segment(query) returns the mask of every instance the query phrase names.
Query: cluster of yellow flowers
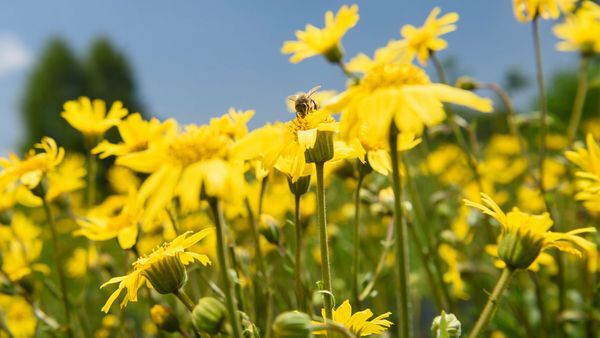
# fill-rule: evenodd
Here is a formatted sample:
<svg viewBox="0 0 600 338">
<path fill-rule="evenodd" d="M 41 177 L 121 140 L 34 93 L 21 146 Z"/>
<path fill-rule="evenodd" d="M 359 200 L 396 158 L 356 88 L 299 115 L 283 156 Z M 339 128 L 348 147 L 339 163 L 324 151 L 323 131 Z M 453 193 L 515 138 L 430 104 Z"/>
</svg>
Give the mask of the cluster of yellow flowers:
<svg viewBox="0 0 600 338">
<path fill-rule="evenodd" d="M 108 109 L 105 101 L 83 97 L 65 103 L 61 116 L 82 135 L 86 156 L 65 151 L 53 138 L 45 137 L 22 157 L 14 154 L 0 160 L 0 337 L 31 337 L 42 334 L 101 337 L 155 335 L 160 331 L 188 336 L 271 337 L 286 338 L 322 335 L 353 337 L 388 334 L 392 326 L 402 338 L 411 337 L 424 326 L 413 317 L 413 305 L 433 304 L 439 317 L 426 318 L 435 337 L 460 337 L 462 321 L 473 326 L 470 337 L 482 335 L 496 312 L 503 325 L 494 325 L 494 336 L 558 332 L 595 334 L 594 287 L 599 269 L 595 232 L 600 210 L 600 149 L 592 133 L 587 135 L 585 148 L 577 139 L 586 88 L 579 89 L 566 135 L 560 129 L 547 133 L 545 104 L 533 130 L 538 139 L 523 136 L 508 96 L 498 85 L 463 78 L 454 85 L 448 83 L 437 55 L 448 47 L 442 36 L 456 30 L 459 16 L 434 7 L 422 26 L 404 25 L 398 38 L 375 50 L 372 56 L 360 53 L 346 62 L 341 38 L 360 21 L 358 5 L 342 6 L 336 13 L 326 12 L 324 28 L 308 25 L 280 49 L 294 64 L 316 55 L 341 68 L 348 81 L 344 91 L 319 91 L 319 87 L 288 97 L 295 118 L 249 130 L 248 123 L 256 112 L 232 109 L 204 124 L 181 125 L 173 119 L 161 120 L 129 112 L 119 100 Z M 564 18 L 553 30 L 561 40 L 558 50 L 579 51 L 585 80 L 588 62 L 600 51 L 600 7 L 592 1 L 514 0 L 514 14 L 520 22 L 531 22 L 536 33 L 538 20 Z M 505 118 L 508 130 L 480 137 L 456 109 L 469 109 Z M 516 308 L 528 307 L 535 313 L 524 328 L 499 310 L 500 299 L 511 281 L 527 291 L 510 298 Z M 579 292 L 580 323 L 550 320 L 570 313 L 566 292 Z M 447 313 L 470 313 L 488 298 L 485 291 L 494 277 L 498 279 L 477 321 Z M 583 259 L 584 286 L 568 275 L 578 267 L 557 251 Z M 492 99 L 479 94 L 486 89 L 498 95 L 507 113 L 494 109 Z M 438 82 L 433 81 L 424 68 L 430 60 L 436 67 Z M 538 272 L 530 279 L 518 279 L 518 270 Z M 106 136 L 115 127 L 119 138 Z M 502 205 L 516 205 L 505 214 Z M 120 296 L 120 310 L 112 305 Z M 376 317 L 369 307 L 381 309 Z"/>
</svg>

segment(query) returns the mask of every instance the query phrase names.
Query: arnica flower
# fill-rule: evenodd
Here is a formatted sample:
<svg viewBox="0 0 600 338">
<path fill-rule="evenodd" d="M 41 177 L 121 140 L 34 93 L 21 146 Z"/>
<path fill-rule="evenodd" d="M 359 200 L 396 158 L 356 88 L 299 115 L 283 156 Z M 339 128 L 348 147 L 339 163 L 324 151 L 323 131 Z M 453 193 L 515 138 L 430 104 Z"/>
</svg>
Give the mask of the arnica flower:
<svg viewBox="0 0 600 338">
<path fill-rule="evenodd" d="M 148 121 L 144 120 L 138 112 L 127 116 L 127 118 L 119 122 L 117 126 L 122 142 L 114 144 L 106 140 L 101 141 L 96 147 L 91 150 L 92 154 L 98 154 L 101 159 L 111 156 L 122 156 L 130 153 L 142 151 L 147 149 L 151 143 L 161 140 L 166 136 L 175 134 L 177 126 L 175 120 L 171 119 L 161 122 L 157 119 L 153 118 Z"/>
<path fill-rule="evenodd" d="M 17 182 L 25 186 L 29 189 L 33 189 L 38 186 L 44 175 L 54 170 L 64 159 L 65 152 L 62 147 L 58 147 L 54 139 L 47 137 L 43 137 L 40 143 L 34 145 L 34 148 L 29 151 L 23 160 L 19 159 L 15 154 L 10 154 L 8 158 L 0 158 L 0 166 L 4 169 L 0 174 L 0 188 L 3 189 L 12 183 Z M 35 151 L 40 149 L 40 152 Z"/>
<path fill-rule="evenodd" d="M 396 62 L 394 63 L 381 63 L 372 66 L 358 84 L 352 85 L 335 100 L 325 108 L 332 111 L 341 112 L 340 129 L 340 134 L 343 140 L 349 141 L 360 136 L 362 126 L 366 124 L 369 128 L 368 135 L 373 142 L 388 142 L 388 136 L 391 124 L 395 123 L 400 133 L 411 133 L 417 135 L 421 134 L 425 126 L 433 126 L 441 123 L 445 118 L 443 102 L 458 104 L 485 112 L 492 111 L 492 101 L 480 97 L 471 92 L 452 87 L 447 85 L 431 83 L 427 75 L 421 68 L 409 63 Z"/>
<path fill-rule="evenodd" d="M 117 238 L 119 244 L 122 249 L 131 249 L 136 243 L 139 231 L 139 228 L 143 213 L 143 209 L 138 206 L 135 193 L 131 192 L 126 203 L 117 214 L 110 216 L 93 216 L 77 219 L 76 221 L 80 228 L 74 232 L 74 235 L 84 236 L 89 239 L 95 241 L 103 241 Z"/>
<path fill-rule="evenodd" d="M 3 320 L 5 325 L 12 335 L 14 337 L 35 337 L 38 325 L 36 315 L 32 306 L 27 301 L 27 300 L 20 296 L 14 296 L 0 295 L 0 311 L 3 315 Z M 4 338 L 4 331 L 2 335 Z"/>
<path fill-rule="evenodd" d="M 86 185 L 86 180 L 85 180 L 87 171 L 85 165 L 85 160 L 83 156 L 74 154 L 72 155 L 67 155 L 62 163 L 55 170 L 48 173 L 48 190 L 45 197 L 47 201 L 51 202 L 71 192 L 74 192 L 83 189 Z"/>
<path fill-rule="evenodd" d="M 494 218 L 500 223 L 502 230 L 498 244 L 498 255 L 510 269 L 526 269 L 537 259 L 542 251 L 553 247 L 565 252 L 580 256 L 585 252 L 594 248 L 595 244 L 579 236 L 580 234 L 596 232 L 595 228 L 591 227 L 573 230 L 566 233 L 561 233 L 548 231 L 554 223 L 547 212 L 540 215 L 533 215 L 522 212 L 516 207 L 506 215 L 500 208 L 488 195 L 481 193 L 483 204 L 478 203 L 464 199 L 465 205 L 479 209 L 484 213 Z"/>
<path fill-rule="evenodd" d="M 576 185 L 577 193 L 574 198 L 583 202 L 585 208 L 593 212 L 600 212 L 600 149 L 591 133 L 586 136 L 587 149 L 580 148 L 573 151 L 567 151 L 565 155 L 567 159 L 578 166 L 580 170 L 576 172 Z"/>
<path fill-rule="evenodd" d="M 166 284 L 178 278 L 165 271 L 176 271 L 182 266 L 185 273 L 185 267 L 196 260 L 205 266 L 211 263 L 209 259 L 206 255 L 191 252 L 186 250 L 207 236 L 212 230 L 212 228 L 208 228 L 193 234 L 189 231 L 177 237 L 172 241 L 164 244 L 156 249 L 151 254 L 139 258 L 132 265 L 134 270 L 125 276 L 111 278 L 108 282 L 104 283 L 101 288 L 111 284 L 119 283 L 118 289 L 111 295 L 102 309 L 103 312 L 107 313 L 113 303 L 119 296 L 123 290 L 126 290 L 126 295 L 121 303 L 121 307 L 126 306 L 129 301 L 136 302 L 138 289 L 146 283 L 156 289 L 158 285 Z M 175 287 L 181 287 L 184 281 L 178 279 Z M 161 272 L 161 277 L 156 279 L 155 272 Z M 172 265 L 165 269 L 161 269 L 165 263 Z M 178 291 L 175 288 L 172 292 Z"/>
<path fill-rule="evenodd" d="M 407 50 L 410 55 L 416 55 L 421 65 L 425 65 L 431 53 L 441 51 L 447 47 L 447 42 L 439 37 L 443 35 L 456 30 L 455 23 L 459 20 L 459 15 L 454 12 L 448 13 L 438 18 L 441 11 L 440 7 L 435 7 L 428 16 L 423 26 L 418 28 L 408 24 L 403 26 L 401 30 L 401 34 L 404 39 L 403 41 L 406 45 Z"/>
<path fill-rule="evenodd" d="M 183 211 L 196 210 L 199 206 L 201 193 L 209 197 L 234 202 L 243 200 L 244 193 L 243 164 L 231 156 L 230 151 L 236 140 L 222 130 L 219 123 L 212 121 L 210 125 L 187 125 L 184 130 L 172 135 L 166 135 L 160 142 L 152 143 L 148 149 L 117 157 L 116 164 L 127 167 L 137 172 L 150 174 L 139 189 L 138 199 L 146 208 L 144 222 L 150 221 L 171 202 L 174 197 L 178 198 Z"/>
<path fill-rule="evenodd" d="M 374 334 L 379 335 L 386 331 L 393 323 L 387 319 L 391 314 L 391 312 L 387 312 L 369 320 L 373 315 L 372 311 L 369 309 L 357 312 L 353 314 L 352 312 L 352 308 L 349 301 L 345 300 L 338 308 L 333 310 L 332 320 L 344 326 L 351 332 L 358 337 L 367 336 Z M 325 331 L 313 332 L 318 335 L 322 335 L 326 334 Z M 322 315 L 325 319 L 325 310 L 322 308 Z"/>
<path fill-rule="evenodd" d="M 513 9 L 516 19 L 521 22 L 528 22 L 533 20 L 539 16 L 545 19 L 557 19 L 561 13 L 568 13 L 573 9 L 576 3 L 576 0 L 513 0 Z"/>
<path fill-rule="evenodd" d="M 358 6 L 355 4 L 349 7 L 344 5 L 340 8 L 335 16 L 331 11 L 326 12 L 325 17 L 325 27 L 320 29 L 312 25 L 307 25 L 304 31 L 296 31 L 296 35 L 297 41 L 286 41 L 280 51 L 285 54 L 293 54 L 290 59 L 290 62 L 297 63 L 307 58 L 321 54 L 329 61 L 334 63 L 341 62 L 343 55 L 343 49 L 341 45 L 341 40 L 347 31 L 356 25 L 359 19 L 358 10 Z"/>
<path fill-rule="evenodd" d="M 61 115 L 71 126 L 80 132 L 85 136 L 90 137 L 95 137 L 102 136 L 106 131 L 119 123 L 122 118 L 126 116 L 128 112 L 120 101 L 115 101 L 107 114 L 105 101 L 99 99 L 91 100 L 87 97 L 81 97 L 77 100 L 67 101 L 64 105 L 64 110 Z"/>
<path fill-rule="evenodd" d="M 578 51 L 585 55 L 590 55 L 594 53 L 600 53 L 600 26 L 600 6 L 592 1 L 584 1 L 574 14 L 565 16 L 565 21 L 554 26 L 553 30 L 556 36 L 562 40 L 557 45 L 557 49 L 561 51 Z"/>
</svg>

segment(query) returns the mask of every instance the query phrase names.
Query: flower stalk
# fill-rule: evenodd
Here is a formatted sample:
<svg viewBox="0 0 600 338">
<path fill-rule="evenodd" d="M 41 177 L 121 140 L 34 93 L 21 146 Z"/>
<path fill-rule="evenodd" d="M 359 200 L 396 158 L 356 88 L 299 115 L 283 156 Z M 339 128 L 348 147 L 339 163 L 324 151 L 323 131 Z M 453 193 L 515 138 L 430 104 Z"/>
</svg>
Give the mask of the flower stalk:
<svg viewBox="0 0 600 338">
<path fill-rule="evenodd" d="M 353 238 L 353 249 L 352 272 L 352 281 L 351 288 L 355 306 L 360 308 L 359 287 L 359 266 L 360 244 L 360 190 L 361 190 L 365 175 L 363 171 L 359 169 L 355 194 Z"/>
<path fill-rule="evenodd" d="M 567 131 L 567 137 L 569 144 L 574 140 L 577 134 L 577 130 L 580 122 L 587 92 L 588 84 L 588 70 L 591 57 L 587 55 L 582 55 L 578 74 L 577 76 L 578 80 L 578 84 L 573 106 L 570 120 Z"/>
<path fill-rule="evenodd" d="M 303 241 L 302 226 L 300 220 L 301 195 L 295 194 L 295 207 L 294 211 L 295 219 L 296 248 L 295 249 L 295 268 L 294 272 L 295 286 L 296 300 L 299 311 L 304 311 L 305 307 L 304 290 L 302 280 L 302 253 Z"/>
<path fill-rule="evenodd" d="M 317 216 L 320 240 L 321 260 L 321 264 L 323 287 L 323 300 L 325 312 L 327 318 L 332 318 L 332 310 L 333 306 L 332 293 L 331 272 L 329 252 L 326 216 L 326 208 L 324 186 L 324 162 L 315 162 L 317 181 Z"/>
<path fill-rule="evenodd" d="M 509 268 L 505 268 L 502 272 L 495 286 L 493 291 L 488 300 L 475 325 L 468 338 L 475 338 L 480 336 L 488 325 L 495 313 L 498 307 L 500 299 L 502 295 L 507 288 L 516 270 Z"/>
</svg>

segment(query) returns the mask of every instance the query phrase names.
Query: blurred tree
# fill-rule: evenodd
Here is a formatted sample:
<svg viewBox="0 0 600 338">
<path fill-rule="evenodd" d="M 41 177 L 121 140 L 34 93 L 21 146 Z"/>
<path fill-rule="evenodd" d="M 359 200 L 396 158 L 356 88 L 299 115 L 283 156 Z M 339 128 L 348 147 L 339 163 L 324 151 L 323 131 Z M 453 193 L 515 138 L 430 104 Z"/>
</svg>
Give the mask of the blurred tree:
<svg viewBox="0 0 600 338">
<path fill-rule="evenodd" d="M 64 41 L 60 39 L 53 39 L 48 44 L 38 63 L 34 68 L 29 78 L 24 91 L 25 95 L 22 101 L 21 107 L 23 114 L 25 131 L 24 138 L 21 143 L 22 148 L 26 149 L 41 139 L 45 135 L 55 138 L 59 144 L 68 148 L 83 151 L 80 135 L 59 116 L 64 102 L 85 94 L 85 78 L 78 61 Z"/>
<path fill-rule="evenodd" d="M 530 78 L 518 67 L 511 67 L 505 74 L 503 78 L 502 85 L 505 90 L 510 94 L 516 93 L 528 88 L 530 86 L 531 82 Z"/>
<path fill-rule="evenodd" d="M 100 38 L 94 41 L 87 56 L 81 61 L 76 57 L 63 40 L 56 38 L 51 40 L 33 70 L 26 85 L 22 102 L 22 108 L 25 131 L 21 146 L 26 149 L 46 135 L 55 138 L 59 144 L 69 150 L 85 152 L 81 136 L 59 116 L 66 101 L 74 99 L 82 95 L 106 100 L 108 108 L 116 100 L 121 100 L 130 112 L 142 111 L 143 106 L 139 100 L 133 74 L 126 57 L 113 46 L 107 38 Z"/>
</svg>

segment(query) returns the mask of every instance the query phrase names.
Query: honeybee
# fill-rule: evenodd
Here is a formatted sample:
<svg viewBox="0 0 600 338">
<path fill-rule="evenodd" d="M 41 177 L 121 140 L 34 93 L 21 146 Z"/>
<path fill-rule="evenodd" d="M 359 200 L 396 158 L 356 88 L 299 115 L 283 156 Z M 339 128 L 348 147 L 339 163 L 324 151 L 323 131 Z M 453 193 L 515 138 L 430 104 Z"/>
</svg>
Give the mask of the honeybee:
<svg viewBox="0 0 600 338">
<path fill-rule="evenodd" d="M 319 109 L 318 103 L 313 99 L 311 97 L 315 92 L 321 88 L 320 84 L 319 86 L 312 87 L 307 93 L 302 93 L 297 95 L 289 96 L 288 99 L 294 102 L 294 105 L 297 116 L 304 117 L 311 112 Z"/>
</svg>

